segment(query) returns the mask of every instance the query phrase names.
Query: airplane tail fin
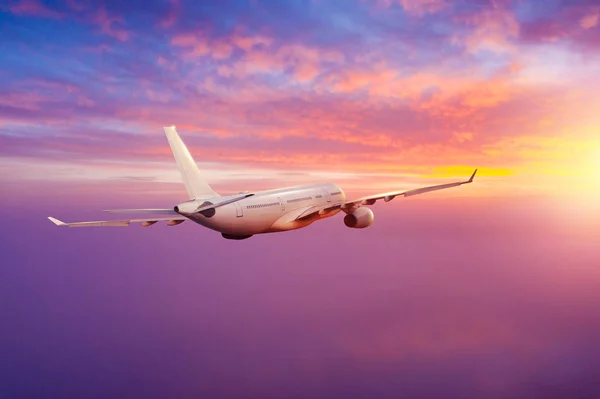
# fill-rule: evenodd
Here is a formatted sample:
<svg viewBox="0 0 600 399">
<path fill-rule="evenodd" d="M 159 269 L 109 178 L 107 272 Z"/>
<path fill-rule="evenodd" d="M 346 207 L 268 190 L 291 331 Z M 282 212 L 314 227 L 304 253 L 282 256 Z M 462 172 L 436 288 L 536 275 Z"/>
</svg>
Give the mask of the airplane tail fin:
<svg viewBox="0 0 600 399">
<path fill-rule="evenodd" d="M 208 184 L 203 178 L 196 164 L 187 148 L 177 133 L 175 126 L 164 127 L 165 132 L 175 160 L 182 177 L 183 182 L 191 199 L 199 199 L 219 196 Z"/>
</svg>

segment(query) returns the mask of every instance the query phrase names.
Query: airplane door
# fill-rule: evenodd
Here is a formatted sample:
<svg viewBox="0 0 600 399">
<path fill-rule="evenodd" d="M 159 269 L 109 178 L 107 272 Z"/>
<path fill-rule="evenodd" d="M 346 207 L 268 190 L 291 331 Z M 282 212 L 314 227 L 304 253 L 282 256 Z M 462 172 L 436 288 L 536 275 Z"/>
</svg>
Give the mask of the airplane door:
<svg viewBox="0 0 600 399">
<path fill-rule="evenodd" d="M 233 203 L 236 209 L 236 216 L 239 217 L 243 217 L 243 213 L 242 208 L 238 202 L 235 202 Z"/>
<path fill-rule="evenodd" d="M 281 210 L 284 211 L 285 211 L 285 206 L 283 201 L 280 196 L 279 198 L 278 196 L 278 201 L 280 202 L 281 206 Z"/>
<path fill-rule="evenodd" d="M 324 195 L 327 201 L 327 203 L 330 203 L 331 201 L 331 196 L 328 189 L 323 189 Z"/>
</svg>

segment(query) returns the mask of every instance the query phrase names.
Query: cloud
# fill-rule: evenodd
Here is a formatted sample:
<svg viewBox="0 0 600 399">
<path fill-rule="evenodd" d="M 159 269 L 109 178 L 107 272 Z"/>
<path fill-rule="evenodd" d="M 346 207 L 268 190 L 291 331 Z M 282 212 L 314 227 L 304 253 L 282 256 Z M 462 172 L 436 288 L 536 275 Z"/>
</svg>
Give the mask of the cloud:
<svg viewBox="0 0 600 399">
<path fill-rule="evenodd" d="M 425 13 L 432 13 L 440 10 L 447 5 L 446 0 L 398 0 L 402 5 L 404 9 L 407 13 L 412 14 L 421 15 Z"/>
<path fill-rule="evenodd" d="M 60 12 L 53 10 L 37 0 L 21 0 L 13 5 L 9 6 L 9 10 L 13 13 L 19 15 L 27 15 L 46 18 L 59 19 L 63 16 Z"/>
<path fill-rule="evenodd" d="M 98 25 L 103 33 L 120 41 L 127 41 L 130 37 L 130 33 L 121 26 L 125 24 L 122 17 L 109 14 L 104 8 L 100 7 L 92 16 L 91 20 L 94 24 Z"/>
<path fill-rule="evenodd" d="M 457 18 L 461 22 L 472 28 L 462 35 L 454 36 L 453 42 L 465 46 L 469 52 L 475 52 L 484 50 L 498 52 L 513 52 L 517 50 L 514 41 L 518 39 L 520 26 L 512 10 L 497 8 L 483 10 L 475 13 Z"/>
<path fill-rule="evenodd" d="M 427 13 L 434 13 L 442 9 L 447 6 L 446 0 L 376 0 L 375 3 L 379 8 L 389 8 L 393 4 L 400 4 L 403 8 L 406 13 L 410 15 L 421 16 Z"/>
<path fill-rule="evenodd" d="M 586 15 L 580 19 L 579 24 L 582 28 L 586 29 L 590 29 L 595 27 L 598 25 L 600 18 L 600 12 L 596 10 Z"/>
<path fill-rule="evenodd" d="M 598 40 L 597 28 L 600 16 L 600 10 L 596 2 L 587 0 L 583 0 L 579 2 L 565 3 L 563 7 L 556 9 L 554 13 L 539 16 L 526 21 L 521 24 L 522 30 L 522 38 L 524 42 L 533 43 L 545 42 L 548 43 L 556 43 L 562 41 L 567 43 L 580 52 L 587 53 L 591 50 L 597 49 L 600 44 L 600 40 Z"/>
<path fill-rule="evenodd" d="M 129 157 L 144 162 L 162 162 L 170 157 L 160 136 L 161 126 L 175 123 L 202 159 L 236 166 L 297 169 L 318 168 L 329 170 L 427 174 L 433 169 L 480 165 L 495 170 L 519 170 L 527 165 L 528 152 L 513 151 L 507 142 L 524 134 L 544 140 L 549 135 L 564 136 L 577 129 L 581 138 L 584 126 L 595 126 L 592 88 L 588 83 L 598 77 L 594 54 L 572 46 L 575 40 L 591 44 L 596 27 L 582 28 L 593 24 L 594 7 L 560 8 L 543 13 L 534 9 L 528 19 L 511 2 L 476 7 L 469 3 L 428 2 L 405 4 L 416 13 L 408 18 L 400 3 L 391 4 L 384 12 L 364 13 L 373 3 L 356 2 L 335 19 L 326 4 L 315 3 L 310 13 L 289 5 L 275 11 L 261 3 L 249 6 L 255 12 L 240 20 L 247 6 L 232 3 L 229 24 L 214 16 L 218 10 L 176 2 L 169 5 L 149 3 L 147 9 L 134 14 L 123 4 L 110 3 L 92 15 L 84 5 L 73 3 L 60 12 L 75 22 L 70 32 L 48 20 L 49 27 L 39 26 L 42 35 L 51 27 L 58 46 L 42 48 L 26 34 L 8 48 L 14 56 L 0 76 L 0 109 L 6 156 L 54 159 L 61 153 L 80 160 L 105 158 L 115 162 Z M 543 20 L 555 21 L 558 38 L 554 43 L 533 34 L 532 23 Z M 288 26 L 267 11 L 296 16 L 299 25 L 312 28 L 292 36 Z M 569 15 L 573 26 L 565 34 L 559 15 Z M 170 11 L 177 12 L 177 24 L 161 23 Z M 8 21 L 13 31 L 19 32 L 18 18 Z M 538 150 L 551 157 L 556 148 L 542 147 Z"/>
<path fill-rule="evenodd" d="M 170 0 L 170 7 L 167 13 L 160 20 L 157 25 L 162 28 L 169 28 L 173 26 L 176 22 L 181 13 L 181 4 L 180 0 Z"/>
<path fill-rule="evenodd" d="M 333 50 L 325 50 L 315 46 L 309 46 L 300 43 L 276 44 L 274 39 L 264 35 L 243 35 L 238 30 L 229 35 L 212 38 L 205 32 L 192 34 L 188 33 L 177 35 L 171 39 L 171 45 L 184 48 L 183 57 L 189 62 L 198 62 L 199 58 L 207 56 L 218 62 L 217 69 L 219 75 L 225 77 L 245 78 L 250 75 L 259 74 L 289 74 L 300 82 L 312 82 L 320 72 L 322 65 L 328 63 L 340 63 L 344 62 L 344 56 L 341 52 Z M 230 59 L 230 62 L 223 62 Z"/>
</svg>

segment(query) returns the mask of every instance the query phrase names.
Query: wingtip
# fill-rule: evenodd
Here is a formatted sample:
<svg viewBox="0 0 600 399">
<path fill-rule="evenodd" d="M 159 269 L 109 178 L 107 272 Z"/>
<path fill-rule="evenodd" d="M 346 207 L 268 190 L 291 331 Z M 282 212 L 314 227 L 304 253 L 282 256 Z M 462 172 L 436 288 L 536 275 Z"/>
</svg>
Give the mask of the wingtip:
<svg viewBox="0 0 600 399">
<path fill-rule="evenodd" d="M 475 169 L 475 170 L 468 181 L 469 183 L 473 182 L 475 176 L 478 170 L 479 169 Z"/>
<path fill-rule="evenodd" d="M 48 219 L 56 225 L 59 226 L 64 226 L 67 224 L 57 219 L 52 217 L 48 217 Z"/>
</svg>

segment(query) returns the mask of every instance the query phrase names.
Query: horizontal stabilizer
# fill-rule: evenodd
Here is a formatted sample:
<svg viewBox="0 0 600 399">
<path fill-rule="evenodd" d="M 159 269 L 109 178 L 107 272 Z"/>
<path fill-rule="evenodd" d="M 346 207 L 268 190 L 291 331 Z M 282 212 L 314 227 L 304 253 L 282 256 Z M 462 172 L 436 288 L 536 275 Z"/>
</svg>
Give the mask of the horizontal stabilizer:
<svg viewBox="0 0 600 399">
<path fill-rule="evenodd" d="M 197 212 L 203 211 L 204 210 L 217 208 L 231 203 L 236 202 L 249 197 L 254 196 L 254 193 L 245 193 L 243 194 L 230 196 L 226 197 L 222 197 L 216 202 L 214 204 L 202 206 L 203 207 L 198 208 Z"/>
<path fill-rule="evenodd" d="M 104 210 L 104 212 L 111 213 L 121 213 L 134 214 L 138 213 L 145 214 L 160 214 L 177 215 L 177 213 L 172 209 L 116 209 L 112 210 Z"/>
<path fill-rule="evenodd" d="M 48 219 L 54 223 L 55 225 L 60 226 L 64 226 L 65 224 L 65 223 L 57 219 L 52 217 L 48 217 Z"/>
<path fill-rule="evenodd" d="M 163 218 L 126 219 L 124 220 L 96 221 L 80 222 L 66 223 L 52 217 L 48 217 L 48 219 L 58 226 L 65 227 L 125 227 L 132 223 L 140 223 L 144 226 L 149 226 L 160 221 L 166 221 L 168 226 L 179 224 L 188 219 L 181 216 L 172 216 L 174 217 Z"/>
<path fill-rule="evenodd" d="M 174 209 L 177 214 L 187 214 L 198 213 L 212 209 L 215 209 L 225 205 L 233 203 L 252 196 L 255 194 L 253 193 L 242 193 L 229 196 L 211 198 L 204 201 L 199 200 L 195 200 L 187 201 L 183 203 L 177 205 Z"/>
</svg>

